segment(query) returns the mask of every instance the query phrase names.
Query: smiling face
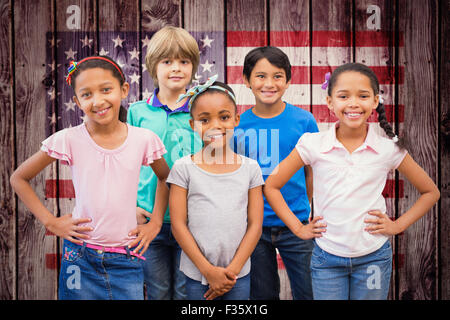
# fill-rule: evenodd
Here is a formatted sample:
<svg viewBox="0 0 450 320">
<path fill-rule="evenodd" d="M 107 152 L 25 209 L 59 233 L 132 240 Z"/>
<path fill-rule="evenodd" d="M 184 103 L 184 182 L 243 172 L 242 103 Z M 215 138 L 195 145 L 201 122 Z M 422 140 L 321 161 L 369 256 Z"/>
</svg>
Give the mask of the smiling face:
<svg viewBox="0 0 450 320">
<path fill-rule="evenodd" d="M 112 71 L 101 68 L 90 68 L 80 72 L 76 79 L 75 94 L 73 98 L 77 105 L 85 114 L 87 118 L 86 122 L 92 125 L 108 125 L 119 120 L 119 112 L 122 99 L 126 98 L 128 94 L 129 86 L 126 82 L 121 86 L 119 80 L 113 76 Z"/>
<path fill-rule="evenodd" d="M 225 148 L 229 145 L 229 141 L 233 135 L 234 129 L 239 123 L 240 116 L 236 112 L 236 106 L 227 95 L 226 93 L 216 92 L 205 92 L 195 100 L 194 108 L 192 110 L 192 118 L 190 121 L 191 126 L 201 137 L 204 143 L 205 147 L 208 146 L 211 148 Z"/>
<path fill-rule="evenodd" d="M 287 81 L 286 73 L 284 69 L 271 64 L 266 58 L 261 58 L 255 65 L 248 80 L 244 75 L 244 81 L 247 87 L 251 89 L 256 99 L 256 104 L 270 106 L 282 102 L 282 97 L 287 88 L 289 87 L 290 81 Z"/>
<path fill-rule="evenodd" d="M 158 83 L 159 88 L 171 92 L 177 92 L 184 91 L 187 86 L 191 80 L 193 68 L 193 64 L 189 59 L 185 58 L 165 58 L 160 61 L 156 66 L 156 75 Z"/>
<path fill-rule="evenodd" d="M 333 111 L 340 122 L 340 126 L 344 126 L 353 129 L 361 128 L 366 122 L 372 112 L 378 105 L 379 96 L 375 94 L 369 78 L 361 73 L 354 71 L 348 71 L 340 74 L 337 79 L 332 89 L 331 96 L 327 96 L 327 100 L 328 108 Z"/>
</svg>

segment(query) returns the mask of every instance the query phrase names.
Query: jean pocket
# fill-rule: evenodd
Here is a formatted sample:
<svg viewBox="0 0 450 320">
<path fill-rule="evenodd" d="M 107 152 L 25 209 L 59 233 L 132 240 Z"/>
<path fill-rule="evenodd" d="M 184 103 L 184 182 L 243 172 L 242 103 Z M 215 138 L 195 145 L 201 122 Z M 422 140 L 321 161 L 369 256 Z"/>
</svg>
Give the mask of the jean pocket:
<svg viewBox="0 0 450 320">
<path fill-rule="evenodd" d="M 325 264 L 326 260 L 325 251 L 323 250 L 315 244 L 315 245 L 312 251 L 311 258 L 311 267 L 319 267 Z"/>
<path fill-rule="evenodd" d="M 392 257 L 392 250 L 391 245 L 389 240 L 387 240 L 379 249 L 374 252 L 374 256 L 378 259 L 391 259 Z"/>
<path fill-rule="evenodd" d="M 82 246 L 70 243 L 66 243 L 69 241 L 65 240 L 64 245 L 64 251 L 62 257 L 63 260 L 69 262 L 74 262 L 79 259 L 82 255 Z"/>
</svg>

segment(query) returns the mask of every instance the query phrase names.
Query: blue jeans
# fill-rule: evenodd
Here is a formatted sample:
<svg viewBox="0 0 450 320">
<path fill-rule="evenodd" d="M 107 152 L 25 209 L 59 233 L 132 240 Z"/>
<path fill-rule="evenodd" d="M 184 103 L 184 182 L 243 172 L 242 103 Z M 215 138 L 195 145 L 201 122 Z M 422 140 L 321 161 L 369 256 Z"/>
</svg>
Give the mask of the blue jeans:
<svg viewBox="0 0 450 320">
<path fill-rule="evenodd" d="M 248 274 L 245 276 L 237 279 L 235 284 L 232 289 L 223 295 L 214 300 L 248 300 L 250 295 L 250 275 Z M 186 282 L 187 300 L 205 300 L 204 295 L 209 288 L 209 285 L 204 285 L 199 281 L 194 280 L 186 276 Z"/>
<path fill-rule="evenodd" d="M 277 248 L 285 266 L 289 279 L 294 300 L 312 300 L 312 292 L 310 272 L 310 265 L 311 253 L 315 243 L 311 240 L 303 240 L 294 235 L 287 227 L 263 227 L 262 235 L 254 251 L 251 256 L 251 289 L 250 300 L 279 300 L 280 286 L 276 253 Z"/>
<path fill-rule="evenodd" d="M 392 251 L 389 239 L 381 248 L 367 255 L 359 257 L 349 258 L 333 255 L 323 250 L 316 244 L 313 250 L 311 261 L 311 269 L 314 299 L 321 300 L 378 300 L 387 299 L 389 289 L 392 266 Z"/>
<path fill-rule="evenodd" d="M 144 263 L 144 279 L 146 286 L 148 300 L 182 300 L 186 299 L 185 280 L 185 275 L 179 269 L 181 249 L 172 234 L 170 223 L 163 223 L 160 232 L 151 243 L 144 255 L 146 259 Z"/>
<path fill-rule="evenodd" d="M 128 254 L 101 252 L 94 249 L 88 248 L 84 245 L 75 244 L 67 240 L 64 240 L 63 252 L 60 272 L 58 294 L 60 300 L 143 300 L 144 296 L 143 285 L 143 260 Z"/>
</svg>

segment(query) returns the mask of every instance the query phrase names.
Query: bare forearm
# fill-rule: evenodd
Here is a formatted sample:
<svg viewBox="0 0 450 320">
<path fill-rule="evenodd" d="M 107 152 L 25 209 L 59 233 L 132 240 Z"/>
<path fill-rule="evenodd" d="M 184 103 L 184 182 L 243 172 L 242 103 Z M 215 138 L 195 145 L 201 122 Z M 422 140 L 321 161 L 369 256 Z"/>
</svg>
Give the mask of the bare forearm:
<svg viewBox="0 0 450 320">
<path fill-rule="evenodd" d="M 166 211 L 168 203 L 169 191 L 167 186 L 165 182 L 165 180 L 158 180 L 155 195 L 155 201 L 153 209 L 152 214 L 151 220 L 155 223 L 161 224 L 162 225 L 164 217 L 164 215 Z"/>
<path fill-rule="evenodd" d="M 261 226 L 254 223 L 248 226 L 247 231 L 242 240 L 232 260 L 228 266 L 228 268 L 232 271 L 237 275 L 239 274 L 242 268 L 254 250 L 261 236 L 262 230 Z"/>
</svg>

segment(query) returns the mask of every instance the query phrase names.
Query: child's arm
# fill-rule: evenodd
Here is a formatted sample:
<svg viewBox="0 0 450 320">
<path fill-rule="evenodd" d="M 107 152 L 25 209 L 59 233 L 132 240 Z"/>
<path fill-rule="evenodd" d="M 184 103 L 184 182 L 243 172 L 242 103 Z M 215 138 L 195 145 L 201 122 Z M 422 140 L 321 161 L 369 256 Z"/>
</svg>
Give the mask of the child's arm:
<svg viewBox="0 0 450 320">
<path fill-rule="evenodd" d="M 308 225 L 303 225 L 289 208 L 281 193 L 281 189 L 297 171 L 305 165 L 297 150 L 295 148 L 274 170 L 270 176 L 267 179 L 263 189 L 267 200 L 274 211 L 279 217 L 294 234 L 300 238 L 305 240 L 323 236 L 322 233 L 326 231 L 326 224 L 317 222 L 323 218 L 319 216 L 314 218 Z"/>
<path fill-rule="evenodd" d="M 261 236 L 264 211 L 264 202 L 262 194 L 262 185 L 248 190 L 248 205 L 247 230 L 232 260 L 228 266 L 227 269 L 237 276 L 255 248 Z M 206 293 L 205 296 L 207 300 L 216 298 L 219 295 L 210 288 Z"/>
<path fill-rule="evenodd" d="M 34 191 L 29 182 L 32 179 L 49 165 L 57 159 L 48 156 L 44 151 L 39 151 L 29 158 L 17 168 L 10 178 L 10 183 L 20 199 L 23 201 L 26 206 L 34 215 L 49 231 L 58 236 L 66 239 L 72 242 L 82 244 L 82 241 L 74 238 L 85 239 L 89 239 L 88 235 L 78 232 L 86 232 L 94 230 L 90 227 L 77 225 L 92 221 L 88 218 L 78 219 L 72 219 L 72 215 L 68 214 L 58 218 L 53 215 L 42 203 Z"/>
<path fill-rule="evenodd" d="M 146 224 L 141 224 L 135 229 L 130 232 L 130 236 L 137 235 L 137 237 L 133 242 L 129 244 L 129 247 L 133 247 L 139 244 L 133 251 L 142 255 L 147 250 L 150 243 L 157 235 L 162 227 L 164 215 L 167 208 L 168 203 L 169 191 L 165 181 L 166 180 L 170 170 L 164 158 L 157 159 L 150 166 L 158 178 L 157 186 L 155 194 L 155 201 L 150 221 Z"/>
<path fill-rule="evenodd" d="M 305 176 L 305 182 L 308 200 L 310 204 L 312 202 L 313 190 L 313 172 L 311 167 L 307 165 L 304 166 Z"/>
<path fill-rule="evenodd" d="M 234 274 L 224 268 L 213 266 L 205 257 L 200 250 L 195 240 L 187 226 L 187 189 L 181 187 L 175 184 L 171 184 L 169 196 L 169 203 L 172 231 L 176 240 L 182 249 L 203 275 L 207 278 L 210 288 L 222 294 L 230 290 L 236 282 Z"/>
<path fill-rule="evenodd" d="M 432 180 L 428 175 L 413 159 L 409 154 L 407 154 L 397 169 L 406 177 L 411 184 L 418 190 L 421 195 L 411 208 L 399 217 L 396 221 L 392 221 L 387 215 L 378 211 L 370 211 L 369 214 L 375 216 L 375 218 L 366 218 L 364 222 L 372 224 L 364 229 L 373 234 L 395 235 L 404 231 L 428 212 L 440 198 L 440 192 Z"/>
</svg>

